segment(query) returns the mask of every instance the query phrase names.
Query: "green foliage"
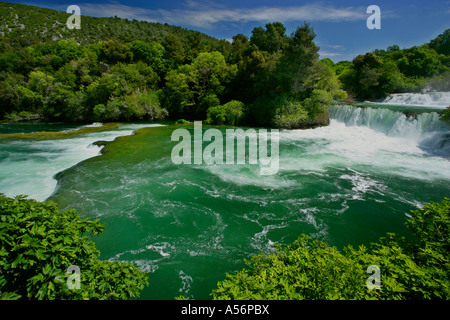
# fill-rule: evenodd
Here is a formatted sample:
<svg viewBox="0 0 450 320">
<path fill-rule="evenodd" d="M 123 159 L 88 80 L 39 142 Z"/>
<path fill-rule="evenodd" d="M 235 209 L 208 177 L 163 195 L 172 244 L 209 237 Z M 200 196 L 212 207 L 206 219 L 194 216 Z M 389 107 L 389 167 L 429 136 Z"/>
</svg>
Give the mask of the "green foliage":
<svg viewBox="0 0 450 320">
<path fill-rule="evenodd" d="M 335 70 L 344 86 L 347 91 L 361 99 L 375 99 L 383 97 L 390 93 L 412 91 L 419 91 L 426 87 L 430 87 L 436 90 L 445 91 L 450 90 L 450 76 L 449 37 L 450 31 L 446 30 L 443 34 L 432 40 L 427 44 L 405 49 L 401 49 L 396 45 L 388 47 L 387 50 L 375 50 L 364 55 L 360 55 L 353 60 L 353 63 L 347 62 L 341 62 L 335 65 Z"/>
<path fill-rule="evenodd" d="M 287 38 L 285 34 L 286 30 L 285 26 L 281 22 L 267 23 L 264 30 L 262 27 L 253 28 L 252 35 L 250 43 L 256 45 L 260 50 L 265 51 L 269 53 L 273 53 L 283 49 L 286 45 L 287 41 Z"/>
<path fill-rule="evenodd" d="M 441 246 L 445 249 L 450 252 L 450 199 L 444 197 L 444 200 L 439 203 L 431 202 L 419 210 L 411 211 L 412 218 L 407 223 L 408 227 L 416 234 L 423 243 L 435 244 Z"/>
<path fill-rule="evenodd" d="M 29 51 L 24 48 L 18 48 L 20 49 L 6 51 L 0 54 L 0 70 L 25 75 L 29 73 L 32 69 L 34 65 L 33 58 Z"/>
<path fill-rule="evenodd" d="M 160 42 L 167 37 L 175 36 L 180 40 L 186 51 L 195 51 L 190 46 L 201 45 L 201 51 L 208 47 L 213 51 L 221 51 L 226 50 L 225 42 L 206 35 L 199 32 L 165 24 L 123 19 L 116 17 L 108 17 L 104 18 L 83 16 L 81 21 L 82 29 L 78 30 L 71 30 L 67 28 L 65 22 L 71 14 L 55 10 L 12 3 L 0 2 L 0 32 L 5 32 L 2 40 L 7 46 L 16 47 L 26 47 L 40 43 L 44 43 L 53 39 L 71 39 L 82 45 L 86 45 L 114 39 L 124 42 L 143 41 L 147 43 Z"/>
<path fill-rule="evenodd" d="M 55 119 L 69 121 L 75 121 L 77 120 L 82 121 L 87 112 L 86 107 L 81 104 L 83 98 L 79 92 L 73 92 L 70 87 L 59 82 L 50 87 L 42 110 L 43 115 L 48 119 Z"/>
<path fill-rule="evenodd" d="M 345 85 L 347 89 L 357 96 L 364 99 L 375 99 L 384 95 L 383 87 L 387 84 L 382 81 L 386 75 L 383 62 L 374 52 L 370 52 L 366 54 L 357 56 L 353 61 L 353 67 L 341 73 L 340 78 Z"/>
<path fill-rule="evenodd" d="M 207 119 L 205 123 L 222 125 L 226 124 L 231 125 L 238 125 L 242 122 L 244 115 L 244 111 L 245 105 L 239 101 L 234 100 L 225 104 L 211 107 L 207 111 Z"/>
<path fill-rule="evenodd" d="M 298 27 L 289 39 L 288 45 L 283 56 L 280 59 L 275 76 L 280 79 L 282 91 L 287 93 L 302 100 L 308 97 L 310 92 L 313 88 L 316 81 L 317 72 L 323 66 L 319 64 L 319 49 L 314 42 L 316 35 L 309 24 L 305 24 L 301 27 Z"/>
<path fill-rule="evenodd" d="M 185 49 L 183 44 L 180 38 L 173 34 L 169 34 L 164 37 L 161 43 L 165 49 L 165 58 L 168 62 L 169 66 L 174 69 L 180 65 L 185 63 Z"/>
<path fill-rule="evenodd" d="M 444 111 L 443 109 L 441 116 L 440 115 L 440 120 L 445 121 L 448 123 L 450 123 L 450 106 L 448 106 Z"/>
<path fill-rule="evenodd" d="M 278 105 L 275 115 L 274 119 L 274 123 L 276 127 L 289 128 L 297 128 L 308 121 L 309 117 L 308 112 L 302 102 L 290 99 L 283 103 Z"/>
<path fill-rule="evenodd" d="M 450 199 L 444 198 L 443 202 L 426 204 L 422 209 L 411 211 L 411 217 L 406 224 L 417 236 L 417 241 L 408 241 L 393 234 L 389 234 L 368 247 L 361 246 L 356 249 L 349 245 L 341 251 L 322 242 L 303 235 L 290 246 L 276 246 L 274 253 L 257 255 L 246 262 L 249 267 L 232 275 L 228 274 L 225 280 L 219 282 L 217 288 L 212 291 L 213 299 L 317 299 L 321 300 L 336 299 L 393 299 L 397 300 L 414 299 L 450 299 L 450 254 L 449 238 L 450 232 Z M 370 289 L 366 284 L 370 274 L 366 273 L 368 266 L 376 265 L 380 270 L 380 287 Z"/>
<path fill-rule="evenodd" d="M 358 282 L 357 274 L 350 277 L 345 274 L 354 274 L 357 268 L 336 249 L 316 240 L 303 236 L 291 245 L 270 255 L 259 254 L 247 262 L 250 269 L 245 269 L 234 275 L 228 275 L 226 280 L 219 282 L 218 288 L 213 291 L 213 299 L 253 299 L 258 300 L 323 299 L 328 297 L 328 293 L 344 296 L 354 294 L 353 289 Z M 336 287 L 334 291 L 328 288 L 334 284 Z"/>
<path fill-rule="evenodd" d="M 133 54 L 130 49 L 126 44 L 123 44 L 116 40 L 109 40 L 102 42 L 100 52 L 100 58 L 108 63 L 113 64 L 121 62 L 129 63 L 133 58 Z"/>
<path fill-rule="evenodd" d="M 232 44 L 224 40 L 218 40 L 198 32 L 164 24 L 116 18 L 98 18 L 82 16 L 82 30 L 70 30 L 64 24 L 70 14 L 48 9 L 0 2 L 0 71 L 0 118 L 16 118 L 22 112 L 44 120 L 77 122 L 152 119 L 169 116 L 173 119 L 207 120 L 207 110 L 233 100 L 240 101 L 246 106 L 241 124 L 250 125 L 301 128 L 327 124 L 327 108 L 336 100 L 356 97 L 360 99 L 378 99 L 389 93 L 418 90 L 429 87 L 442 91 L 450 90 L 450 57 L 448 53 L 449 30 L 423 46 L 401 49 L 395 45 L 383 50 L 378 50 L 356 57 L 353 62 L 345 61 L 334 64 L 330 59 L 319 60 L 319 48 L 315 43 L 315 33 L 309 24 L 305 23 L 288 36 L 282 23 L 274 22 L 253 29 L 250 39 L 242 34 L 234 35 Z M 146 94 L 153 96 L 150 103 L 141 101 Z M 229 120 L 215 119 L 220 122 Z"/>
<path fill-rule="evenodd" d="M 209 74 L 201 74 L 204 62 L 198 55 L 216 52 L 227 53 L 231 45 L 227 41 L 218 40 L 201 33 L 167 25 L 115 18 L 98 18 L 82 16 L 82 30 L 69 30 L 65 24 L 69 14 L 53 10 L 8 3 L 0 3 L 0 31 L 3 35 L 0 42 L 0 117 L 16 115 L 22 112 L 35 114 L 41 118 L 54 121 L 86 122 L 98 119 L 109 120 L 123 120 L 158 119 L 169 116 L 166 110 L 159 102 L 160 91 L 165 85 L 165 77 L 171 70 L 175 70 L 182 64 L 196 62 L 191 68 L 199 73 L 191 75 L 191 87 L 197 90 L 190 112 L 206 115 L 206 108 L 219 103 L 219 96 L 224 92 L 220 70 L 215 70 L 210 83 L 204 82 Z M 173 104 L 166 104 L 172 108 Z"/>
<path fill-rule="evenodd" d="M 189 64 L 183 65 L 169 72 L 166 78 L 166 85 L 164 89 L 164 104 L 172 116 L 190 118 L 205 119 L 208 108 L 220 104 L 220 97 L 224 95 L 225 86 L 229 81 L 235 72 L 235 68 L 227 64 L 223 55 L 219 52 L 203 52 Z"/>
<path fill-rule="evenodd" d="M 97 235 L 102 232 L 104 228 L 98 220 L 92 221 L 80 218 L 74 209 L 59 213 L 55 203 L 39 202 L 27 199 L 23 196 L 19 196 L 13 199 L 0 194 L 0 299 L 52 300 L 75 299 L 128 299 L 139 296 L 139 293 L 148 282 L 146 274 L 131 264 L 99 260 L 99 253 L 89 235 Z M 72 281 L 72 273 L 67 273 L 67 268 L 72 265 L 78 266 L 80 270 L 80 288 L 69 288 L 68 282 Z"/>
<path fill-rule="evenodd" d="M 166 110 L 160 107 L 159 99 L 155 92 L 134 92 L 136 93 L 121 97 L 111 97 L 106 104 L 101 103 L 96 105 L 93 110 L 93 116 L 94 120 L 107 122 L 123 120 L 124 121 L 128 121 L 132 119 L 145 120 L 155 120 L 164 119 L 168 114 Z"/>
<path fill-rule="evenodd" d="M 48 75 L 41 71 L 34 72 L 34 71 L 29 74 L 28 87 L 28 88 L 34 92 L 45 96 L 48 89 L 55 79 L 52 76 Z"/>
<path fill-rule="evenodd" d="M 239 36 L 234 39 L 233 48 L 237 49 L 236 56 L 243 56 L 243 61 L 238 64 L 238 73 L 232 85 L 232 91 L 248 106 L 247 118 L 251 125 L 273 126 L 287 128 L 303 128 L 327 123 L 326 109 L 332 104 L 334 98 L 341 99 L 346 97 L 345 91 L 341 90 L 339 81 L 332 66 L 324 62 L 319 62 L 319 48 L 314 44 L 315 34 L 309 24 L 297 28 L 295 32 L 288 36 L 284 35 L 285 29 L 281 23 L 266 24 L 266 30 L 260 27 L 253 30 L 251 39 L 248 44 L 245 37 Z"/>
<path fill-rule="evenodd" d="M 163 74 L 167 68 L 167 62 L 164 58 L 165 54 L 165 48 L 159 43 L 148 43 L 138 40 L 136 40 L 131 43 L 131 52 L 133 53 L 135 61 L 142 61 L 148 65 L 159 74 Z"/>
<path fill-rule="evenodd" d="M 191 122 L 187 120 L 183 119 L 178 119 L 176 122 L 176 124 L 190 124 Z"/>
<path fill-rule="evenodd" d="M 139 92 L 129 95 L 124 98 L 124 108 L 122 116 L 124 118 L 127 120 L 131 119 L 148 120 L 157 120 L 165 118 L 168 114 L 166 110 L 160 107 L 159 98 L 155 92 Z"/>
<path fill-rule="evenodd" d="M 436 38 L 431 41 L 430 42 L 429 46 L 433 49 L 439 54 L 446 55 L 450 55 L 450 29 L 447 29 L 444 33 L 440 35 Z"/>
<path fill-rule="evenodd" d="M 115 76 L 109 73 L 103 73 L 102 76 L 93 82 L 86 88 L 85 95 L 86 103 L 89 105 L 95 105 L 103 103 L 107 103 L 111 98 L 115 97 L 120 96 L 122 92 L 129 93 L 126 91 L 127 87 L 125 80 Z"/>
<path fill-rule="evenodd" d="M 123 103 L 120 99 L 116 99 L 112 98 L 114 99 L 109 100 L 106 105 L 101 103 L 96 105 L 93 110 L 93 116 L 94 120 L 99 121 L 106 121 L 104 122 L 114 121 L 115 119 L 119 119 L 121 115 L 121 110 L 123 107 Z"/>
</svg>

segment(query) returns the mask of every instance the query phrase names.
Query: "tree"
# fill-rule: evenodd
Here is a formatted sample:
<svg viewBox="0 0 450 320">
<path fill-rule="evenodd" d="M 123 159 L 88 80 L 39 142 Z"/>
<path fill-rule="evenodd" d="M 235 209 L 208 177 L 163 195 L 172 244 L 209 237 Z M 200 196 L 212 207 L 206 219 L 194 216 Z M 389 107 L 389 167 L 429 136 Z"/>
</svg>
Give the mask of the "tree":
<svg viewBox="0 0 450 320">
<path fill-rule="evenodd" d="M 146 92 L 140 91 L 124 97 L 123 108 L 121 118 L 127 120 L 131 119 L 148 120 L 157 120 L 162 119 L 168 114 L 166 110 L 160 107 L 159 99 L 155 92 Z"/>
<path fill-rule="evenodd" d="M 286 32 L 286 28 L 282 23 L 278 22 L 273 22 L 275 23 L 270 23 L 266 24 L 266 31 L 265 31 L 267 43 L 266 44 L 266 48 L 269 53 L 276 52 L 280 50 L 283 50 L 285 46 L 287 41 Z"/>
<path fill-rule="evenodd" d="M 307 98 L 312 89 L 311 84 L 314 80 L 314 75 L 315 67 L 318 63 L 319 59 L 318 49 L 320 48 L 315 45 L 314 40 L 316 36 L 310 25 L 305 23 L 302 27 L 298 27 L 291 37 L 289 39 L 285 54 L 280 60 L 277 72 L 277 76 L 280 81 L 282 91 L 301 99 Z"/>
<path fill-rule="evenodd" d="M 98 220 L 92 221 L 80 218 L 75 210 L 70 210 L 60 213 L 55 203 L 47 202 L 40 202 L 21 196 L 10 198 L 0 195 L 0 299 L 48 300 L 85 299 L 128 299 L 139 296 L 139 293 L 148 282 L 147 275 L 139 269 L 130 264 L 119 262 L 111 262 L 99 259 L 99 252 L 88 235 L 97 235 L 104 230 L 104 226 L 100 224 Z M 76 266 L 79 271 L 79 288 L 71 286 L 77 284 L 75 274 L 67 273 L 69 266 Z"/>
<path fill-rule="evenodd" d="M 333 98 L 343 99 L 346 95 L 340 88 L 340 84 L 335 74 L 332 64 L 328 65 L 326 60 L 319 63 L 319 48 L 314 44 L 315 34 L 309 24 L 304 24 L 282 42 L 283 44 L 278 51 L 266 55 L 262 54 L 262 58 L 254 75 L 252 81 L 248 81 L 254 84 L 252 90 L 257 98 L 249 106 L 249 118 L 253 119 L 256 125 L 266 125 L 290 128 L 305 128 L 311 126 L 327 124 L 328 120 L 325 110 L 332 104 Z M 277 24 L 267 26 L 268 30 L 277 29 L 280 33 L 285 29 Z M 259 31 L 255 30 L 256 41 L 262 36 Z M 258 50 L 251 53 L 256 54 Z"/>
<path fill-rule="evenodd" d="M 118 63 L 112 67 L 111 66 L 110 73 L 111 75 L 126 82 L 127 86 L 132 90 L 140 89 L 138 90 L 156 89 L 159 80 L 158 76 L 152 67 L 141 61 L 133 64 Z"/>
<path fill-rule="evenodd" d="M 45 96 L 50 87 L 53 83 L 54 81 L 54 77 L 41 71 L 32 71 L 31 73 L 30 71 L 27 87 L 31 90 L 43 96 Z"/>
<path fill-rule="evenodd" d="M 112 98 L 105 104 L 101 103 L 94 106 L 93 111 L 93 119 L 96 121 L 117 121 L 121 116 L 123 107 L 123 103 L 122 99 Z"/>
<path fill-rule="evenodd" d="M 184 46 L 182 42 L 179 37 L 173 34 L 167 34 L 164 38 L 161 44 L 162 44 L 165 49 L 165 58 L 169 63 L 172 68 L 173 69 L 184 63 L 185 63 L 185 51 Z"/>
<path fill-rule="evenodd" d="M 381 98 L 392 92 L 398 92 L 404 90 L 408 87 L 407 77 L 403 74 L 399 67 L 404 57 L 402 51 L 398 50 L 395 47 L 384 55 L 383 58 L 373 52 L 366 53 L 365 55 L 359 55 L 354 59 L 352 64 L 347 67 L 340 73 L 339 78 L 344 85 L 344 88 L 361 99 L 374 99 Z M 391 58 L 394 56 L 400 59 L 397 62 Z"/>
<path fill-rule="evenodd" d="M 177 115 L 177 117 L 181 117 L 202 119 L 206 119 L 206 112 L 209 107 L 220 104 L 220 98 L 224 93 L 226 84 L 230 82 L 230 78 L 236 71 L 236 69 L 227 65 L 223 56 L 220 52 L 203 52 L 198 55 L 191 64 L 181 66 L 175 71 L 170 71 L 166 78 L 166 86 L 164 89 L 164 105 L 172 115 Z"/>
<path fill-rule="evenodd" d="M 111 98 L 130 93 L 128 86 L 125 80 L 112 74 L 104 73 L 101 77 L 93 82 L 86 88 L 85 95 L 86 103 L 92 107 L 98 104 L 106 104 Z"/>
<path fill-rule="evenodd" d="M 308 121 L 309 117 L 308 112 L 301 102 L 297 100 L 293 99 L 287 99 L 278 105 L 275 114 L 273 122 L 276 127 L 285 128 L 297 128 Z"/>
<path fill-rule="evenodd" d="M 170 114 L 174 117 L 182 117 L 190 114 L 191 109 L 194 105 L 194 94 L 190 89 L 188 65 L 182 65 L 177 70 L 173 70 L 169 72 L 165 79 L 166 84 L 163 90 L 163 105 L 169 110 Z"/>
<path fill-rule="evenodd" d="M 4 117 L 7 114 L 13 111 L 17 111 L 18 105 L 20 98 L 17 94 L 16 86 L 25 86 L 25 81 L 23 76 L 19 74 L 13 74 L 8 75 L 3 81 L 0 81 L 0 103 L 2 107 L 0 110 L 0 116 Z"/>
<path fill-rule="evenodd" d="M 62 59 L 60 65 L 54 65 L 54 69 L 56 70 L 63 65 L 82 56 L 82 50 L 81 48 L 76 41 L 75 41 L 71 39 L 69 40 L 60 40 L 56 42 L 55 50 L 54 51 L 55 55 Z"/>
<path fill-rule="evenodd" d="M 42 112 L 47 119 L 69 121 L 83 121 L 87 115 L 87 108 L 83 104 L 81 97 L 68 86 L 61 83 L 55 83 L 49 90 L 45 104 Z"/>
<path fill-rule="evenodd" d="M 35 64 L 33 60 L 32 54 L 30 52 L 27 48 L 19 48 L 17 49 L 9 48 L 9 50 L 4 52 L 5 53 L 0 54 L 0 71 L 4 71 L 11 72 L 19 74 L 26 75 L 32 70 Z"/>
<path fill-rule="evenodd" d="M 437 53 L 445 55 L 450 55 L 450 29 L 446 29 L 443 34 L 440 35 L 436 38 L 430 41 L 430 48 L 434 49 Z"/>
<path fill-rule="evenodd" d="M 141 61 L 151 66 L 154 71 L 159 75 L 165 74 L 167 67 L 167 62 L 164 58 L 165 54 L 165 48 L 159 43 L 148 43 L 138 40 L 136 40 L 131 43 L 130 49 L 133 54 L 134 61 Z"/>
<path fill-rule="evenodd" d="M 205 123 L 222 125 L 226 124 L 231 125 L 237 125 L 241 124 L 244 116 L 244 111 L 245 105 L 239 101 L 233 100 L 223 105 L 219 105 L 208 108 L 207 113 L 207 119 Z"/>
<path fill-rule="evenodd" d="M 241 34 L 238 34 L 232 37 L 232 47 L 230 55 L 229 62 L 233 64 L 239 64 L 243 62 L 245 54 L 248 49 L 250 45 L 249 40 L 245 35 Z"/>
<path fill-rule="evenodd" d="M 127 45 L 122 43 L 117 40 L 108 40 L 103 42 L 102 41 L 99 58 L 107 63 L 114 64 L 118 62 L 123 62 L 130 63 L 133 58 L 133 54 L 130 49 Z"/>
<path fill-rule="evenodd" d="M 383 71 L 382 68 L 383 63 L 380 57 L 378 57 L 374 52 L 370 52 L 364 55 L 358 55 L 353 61 L 353 66 L 342 73 L 339 78 L 345 86 L 345 88 L 360 98 L 367 99 L 373 99 L 378 98 L 384 94 L 381 89 L 382 86 L 380 80 Z"/>
<path fill-rule="evenodd" d="M 402 73 L 409 77 L 430 77 L 438 74 L 442 71 L 443 67 L 439 58 L 437 52 L 424 46 L 419 47 L 414 47 L 404 50 L 404 55 L 397 63 L 399 68 Z"/>
<path fill-rule="evenodd" d="M 263 50 L 265 49 L 266 37 L 264 28 L 260 27 L 255 27 L 252 31 L 252 35 L 250 39 L 250 44 L 255 45 L 258 49 Z"/>
</svg>

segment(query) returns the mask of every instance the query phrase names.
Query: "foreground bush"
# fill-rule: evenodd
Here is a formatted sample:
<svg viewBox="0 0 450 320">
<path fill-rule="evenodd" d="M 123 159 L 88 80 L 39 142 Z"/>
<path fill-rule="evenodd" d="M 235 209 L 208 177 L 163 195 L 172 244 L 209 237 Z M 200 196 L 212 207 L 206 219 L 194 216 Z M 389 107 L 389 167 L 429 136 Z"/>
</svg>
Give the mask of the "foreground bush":
<svg viewBox="0 0 450 320">
<path fill-rule="evenodd" d="M 304 235 L 292 244 L 286 247 L 278 246 L 276 252 L 268 255 L 260 254 L 247 261 L 248 268 L 226 277 L 212 293 L 213 299 L 386 299 L 450 299 L 450 244 L 449 240 L 450 230 L 450 199 L 445 198 L 441 203 L 430 202 L 421 209 L 413 211 L 407 225 L 417 236 L 417 241 L 408 241 L 393 234 L 389 234 L 368 248 L 361 246 L 356 249 L 350 246 L 341 251 L 322 242 Z M 367 273 L 369 266 L 375 266 L 380 270 L 379 287 L 373 287 L 376 283 L 372 277 L 372 272 Z"/>
<path fill-rule="evenodd" d="M 12 199 L 0 194 L 0 299 L 127 299 L 138 296 L 143 287 L 148 284 L 147 275 L 139 269 L 130 264 L 119 262 L 112 262 L 99 260 L 99 252 L 87 234 L 96 235 L 102 232 L 104 227 L 98 222 L 80 218 L 75 210 L 69 210 L 59 214 L 56 204 L 26 199 L 23 195 Z M 69 266 L 76 266 L 75 273 L 67 272 Z"/>
</svg>

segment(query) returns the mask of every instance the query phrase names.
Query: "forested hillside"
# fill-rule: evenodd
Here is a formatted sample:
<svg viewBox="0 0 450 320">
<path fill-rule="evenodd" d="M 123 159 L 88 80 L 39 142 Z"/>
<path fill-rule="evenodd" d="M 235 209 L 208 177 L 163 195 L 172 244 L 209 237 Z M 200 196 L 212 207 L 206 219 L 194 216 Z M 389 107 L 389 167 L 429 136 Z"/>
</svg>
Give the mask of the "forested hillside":
<svg viewBox="0 0 450 320">
<path fill-rule="evenodd" d="M 14 45 L 23 47 L 52 40 L 71 39 L 82 45 L 89 44 L 113 38 L 121 41 L 128 42 L 135 40 L 141 40 L 147 42 L 155 41 L 160 42 L 168 35 L 176 35 L 185 46 L 192 46 L 196 50 L 203 50 L 207 48 L 213 50 L 226 51 L 225 47 L 231 47 L 226 40 L 218 40 L 205 34 L 172 25 L 142 21 L 123 19 L 116 17 L 99 18 L 82 15 L 82 28 L 78 30 L 68 28 L 65 23 L 71 14 L 64 12 L 33 6 L 0 2 L 0 33 L 3 45 Z"/>
<path fill-rule="evenodd" d="M 398 45 L 393 45 L 384 50 L 377 50 L 358 56 L 351 62 L 345 61 L 337 63 L 334 67 L 345 89 L 354 96 L 361 99 L 374 99 L 381 98 L 390 93 L 399 92 L 412 92 L 424 90 L 450 91 L 450 28 L 428 43 L 410 48 L 400 49 Z"/>
<path fill-rule="evenodd" d="M 336 99 L 345 99 L 348 93 L 357 98 L 368 99 L 380 97 L 387 93 L 418 88 L 431 84 L 444 88 L 449 78 L 448 32 L 424 46 L 401 50 L 396 46 L 357 57 L 351 62 L 332 63 L 329 59 L 319 61 L 319 48 L 314 42 L 316 34 L 307 22 L 287 36 L 285 26 L 277 22 L 254 28 L 250 39 L 242 34 L 234 35 L 232 43 L 216 39 L 201 33 L 169 25 L 116 18 L 98 18 L 81 16 L 81 29 L 69 29 L 65 24 L 70 14 L 48 9 L 0 2 L 0 118 L 12 120 L 40 119 L 71 122 L 152 120 L 170 117 L 174 119 L 202 120 L 218 124 L 240 124 L 289 128 L 303 128 L 328 124 L 327 109 Z"/>
<path fill-rule="evenodd" d="M 299 127 L 326 121 L 324 112 L 335 96 L 344 97 L 332 68 L 319 63 L 318 47 L 314 43 L 315 34 L 307 23 L 288 36 L 282 23 L 267 24 L 266 28 L 256 27 L 250 40 L 243 35 L 236 35 L 232 44 L 195 32 L 172 26 L 114 18 L 102 18 L 82 17 L 81 29 L 69 29 L 64 25 L 69 14 L 52 10 L 13 4 L 1 3 L 1 23 L 3 36 L 0 46 L 0 92 L 1 116 L 11 119 L 41 119 L 71 121 L 151 120 L 166 117 L 206 120 L 218 123 L 250 123 L 256 125 L 273 125 L 283 127 Z M 235 116 L 230 118 L 230 107 Z"/>
</svg>

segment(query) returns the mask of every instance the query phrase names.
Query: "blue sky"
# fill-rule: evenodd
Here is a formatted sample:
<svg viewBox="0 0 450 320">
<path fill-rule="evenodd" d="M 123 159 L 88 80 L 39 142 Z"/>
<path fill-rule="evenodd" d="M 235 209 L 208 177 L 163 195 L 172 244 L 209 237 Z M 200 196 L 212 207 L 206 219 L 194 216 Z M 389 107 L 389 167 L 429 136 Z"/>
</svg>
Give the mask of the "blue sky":
<svg viewBox="0 0 450 320">
<path fill-rule="evenodd" d="M 320 48 L 321 59 L 327 57 L 334 61 L 351 60 L 359 54 L 378 49 L 384 49 L 391 45 L 396 44 L 403 48 L 420 45 L 434 38 L 450 27 L 450 0 L 407 0 L 389 0 L 352 0 L 334 1 L 284 0 L 275 1 L 261 0 L 233 0 L 229 1 L 215 0 L 140 0 L 136 1 L 104 0 L 65 0 L 61 1 L 45 0 L 9 0 L 12 2 L 32 5 L 65 11 L 69 5 L 79 5 L 82 15 L 103 17 L 116 16 L 124 18 L 166 23 L 200 31 L 220 39 L 230 39 L 240 32 L 250 37 L 253 28 L 271 22 L 279 21 L 285 25 L 289 34 L 305 21 L 310 22 L 317 36 L 315 41 Z M 371 15 L 365 12 L 370 5 L 378 5 L 381 10 L 381 29 L 368 30 L 366 20 Z"/>
</svg>

